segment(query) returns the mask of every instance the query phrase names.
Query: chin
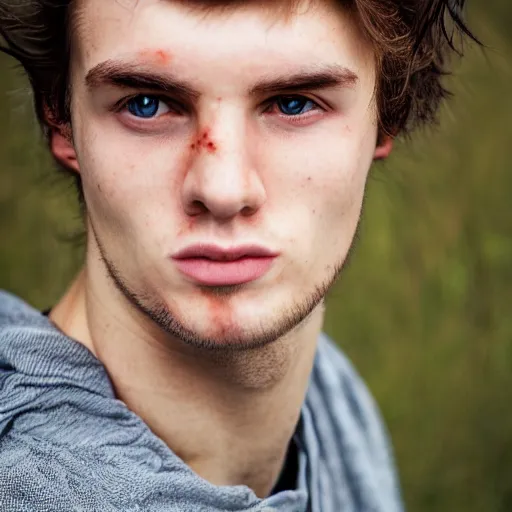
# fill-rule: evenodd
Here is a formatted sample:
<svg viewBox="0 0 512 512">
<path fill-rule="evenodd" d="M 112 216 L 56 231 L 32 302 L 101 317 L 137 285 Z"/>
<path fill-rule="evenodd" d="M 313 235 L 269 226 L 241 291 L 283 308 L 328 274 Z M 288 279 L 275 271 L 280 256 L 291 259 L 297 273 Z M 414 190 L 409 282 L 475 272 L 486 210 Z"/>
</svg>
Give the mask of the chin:
<svg viewBox="0 0 512 512">
<path fill-rule="evenodd" d="M 297 297 L 297 292 L 267 289 L 263 290 L 247 289 L 243 285 L 234 287 L 208 288 L 200 288 L 183 298 L 173 297 L 173 304 L 160 305 L 144 311 L 164 330 L 184 343 L 197 347 L 209 349 L 248 350 L 262 347 L 272 343 L 286 335 L 305 320 L 323 299 L 323 294 L 311 294 L 294 303 L 290 303 L 290 297 Z"/>
<path fill-rule="evenodd" d="M 181 315 L 168 310 L 167 320 L 172 317 L 176 320 L 173 327 L 180 323 L 180 329 L 174 329 L 170 332 L 188 344 L 206 348 L 252 349 L 263 346 L 274 341 L 283 334 L 281 326 L 282 320 L 277 312 L 284 309 L 259 294 L 252 294 L 244 297 L 243 286 L 235 286 L 201 289 L 197 300 L 191 300 L 185 307 L 181 308 Z"/>
<path fill-rule="evenodd" d="M 131 286 L 121 276 L 121 272 L 116 272 L 107 265 L 115 284 L 136 309 L 143 313 L 157 326 L 173 338 L 193 347 L 214 350 L 249 350 L 265 346 L 281 338 L 301 324 L 322 301 L 332 281 L 332 275 L 321 284 L 308 290 L 290 288 L 281 283 L 269 283 L 265 280 L 232 286 L 210 287 L 188 284 L 182 282 L 169 282 L 167 286 L 157 285 L 151 286 L 147 280 L 145 286 Z"/>
</svg>

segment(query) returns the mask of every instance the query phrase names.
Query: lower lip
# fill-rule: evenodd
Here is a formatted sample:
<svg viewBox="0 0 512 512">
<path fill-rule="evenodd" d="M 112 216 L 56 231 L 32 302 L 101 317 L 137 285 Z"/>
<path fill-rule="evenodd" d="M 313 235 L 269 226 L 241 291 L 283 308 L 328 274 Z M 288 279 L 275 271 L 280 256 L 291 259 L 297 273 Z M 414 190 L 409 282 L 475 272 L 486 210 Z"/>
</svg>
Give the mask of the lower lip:
<svg viewBox="0 0 512 512">
<path fill-rule="evenodd" d="M 232 286 L 251 282 L 263 276 L 269 269 L 275 257 L 249 257 L 231 261 L 217 261 L 204 258 L 178 259 L 174 260 L 179 270 L 185 275 L 200 284 L 206 286 Z"/>
</svg>

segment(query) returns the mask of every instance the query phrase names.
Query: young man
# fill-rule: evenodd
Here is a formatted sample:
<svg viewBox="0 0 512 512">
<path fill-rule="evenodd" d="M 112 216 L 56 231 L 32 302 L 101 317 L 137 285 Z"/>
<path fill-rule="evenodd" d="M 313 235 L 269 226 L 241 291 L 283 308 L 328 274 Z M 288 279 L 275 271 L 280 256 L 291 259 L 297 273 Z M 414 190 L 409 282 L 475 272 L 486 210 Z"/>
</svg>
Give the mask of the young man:
<svg viewBox="0 0 512 512">
<path fill-rule="evenodd" d="M 344 265 L 360 216 L 366 180 L 372 161 L 389 156 L 394 137 L 420 123 L 433 120 L 444 91 L 439 82 L 454 33 L 466 31 L 461 19 L 462 1 L 364 0 L 289 2 L 143 0 L 29 0 L 18 4 L 0 0 L 0 27 L 7 51 L 24 65 L 33 86 L 36 109 L 56 161 L 75 175 L 83 204 L 87 235 L 86 260 L 82 270 L 47 318 L 7 292 L 0 297 L 0 509 L 8 511 L 240 511 L 389 512 L 402 510 L 395 473 L 380 419 L 370 396 L 349 363 L 321 332 L 325 295 Z"/>
</svg>

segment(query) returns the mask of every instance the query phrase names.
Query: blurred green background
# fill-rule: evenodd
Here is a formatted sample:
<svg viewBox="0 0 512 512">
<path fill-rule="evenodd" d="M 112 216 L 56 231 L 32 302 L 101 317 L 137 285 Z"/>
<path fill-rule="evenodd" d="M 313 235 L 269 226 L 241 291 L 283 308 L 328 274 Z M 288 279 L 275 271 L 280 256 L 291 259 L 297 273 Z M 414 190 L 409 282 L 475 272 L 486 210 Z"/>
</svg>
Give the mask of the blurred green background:
<svg viewBox="0 0 512 512">
<path fill-rule="evenodd" d="M 360 238 L 349 266 L 329 298 L 326 328 L 353 360 L 378 400 L 393 438 L 407 508 L 411 511 L 512 512 L 512 315 L 512 216 L 509 208 L 512 191 L 512 32 L 512 1 L 496 0 L 492 2 L 470 2 L 469 23 L 488 48 L 485 53 L 471 48 L 449 82 L 456 96 L 443 107 L 440 127 L 415 134 L 412 141 L 400 145 L 391 160 L 373 169 Z M 0 59 L 0 287 L 20 295 L 37 307 L 48 307 L 58 298 L 80 263 L 82 252 L 80 240 L 73 236 L 81 227 L 72 184 L 54 172 L 35 123 L 26 81 L 8 58 Z"/>
</svg>

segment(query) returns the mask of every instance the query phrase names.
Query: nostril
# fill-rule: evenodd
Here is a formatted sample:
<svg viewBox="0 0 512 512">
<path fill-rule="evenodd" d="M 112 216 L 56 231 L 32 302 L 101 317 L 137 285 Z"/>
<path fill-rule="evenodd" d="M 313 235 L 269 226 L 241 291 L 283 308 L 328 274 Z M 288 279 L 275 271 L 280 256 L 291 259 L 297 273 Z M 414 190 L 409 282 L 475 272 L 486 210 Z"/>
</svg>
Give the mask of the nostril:
<svg viewBox="0 0 512 512">
<path fill-rule="evenodd" d="M 194 200 L 191 204 L 191 214 L 201 214 L 205 213 L 209 210 L 208 209 L 204 203 L 202 201 L 198 200 Z"/>
<path fill-rule="evenodd" d="M 245 206 L 241 211 L 242 216 L 246 216 L 247 217 L 253 215 L 256 211 L 256 209 L 249 206 Z"/>
</svg>

